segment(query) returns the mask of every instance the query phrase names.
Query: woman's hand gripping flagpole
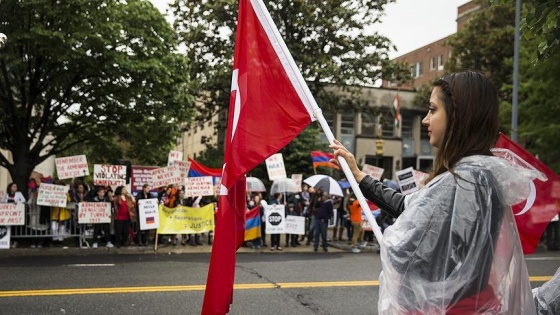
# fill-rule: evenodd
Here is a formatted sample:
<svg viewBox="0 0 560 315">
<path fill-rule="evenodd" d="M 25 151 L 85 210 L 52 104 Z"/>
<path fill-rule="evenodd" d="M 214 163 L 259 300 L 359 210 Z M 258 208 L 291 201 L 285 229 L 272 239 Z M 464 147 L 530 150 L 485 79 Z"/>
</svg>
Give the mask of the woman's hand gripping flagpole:
<svg viewBox="0 0 560 315">
<path fill-rule="evenodd" d="M 371 227 L 376 238 L 380 244 L 383 237 L 380 228 L 377 223 L 368 205 L 364 196 L 361 191 L 357 182 L 346 160 L 342 157 L 338 155 L 338 162 L 347 178 L 356 197 Z M 334 136 L 329 126 L 322 113 L 321 109 L 317 107 L 314 112 L 314 114 L 318 121 L 330 144 L 334 144 Z"/>
</svg>

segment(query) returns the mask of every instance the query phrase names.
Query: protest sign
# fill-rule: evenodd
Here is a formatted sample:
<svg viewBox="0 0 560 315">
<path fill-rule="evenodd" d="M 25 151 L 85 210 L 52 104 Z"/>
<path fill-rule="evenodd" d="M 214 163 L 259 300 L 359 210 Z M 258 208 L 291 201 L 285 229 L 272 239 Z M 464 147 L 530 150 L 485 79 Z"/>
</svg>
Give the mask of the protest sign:
<svg viewBox="0 0 560 315">
<path fill-rule="evenodd" d="M 82 224 L 111 223 L 111 204 L 108 202 L 79 202 L 78 205 L 78 223 Z"/>
<path fill-rule="evenodd" d="M 396 172 L 397 180 L 399 184 L 402 193 L 405 194 L 409 194 L 418 190 L 419 188 L 414 175 L 414 169 L 411 167 Z"/>
<path fill-rule="evenodd" d="M 284 163 L 283 158 L 281 153 L 278 153 L 271 156 L 265 160 L 268 174 L 269 180 L 272 181 L 279 179 L 287 178 L 287 176 Z"/>
<path fill-rule="evenodd" d="M 123 165 L 107 165 L 95 164 L 94 167 L 93 181 L 94 185 L 101 186 L 122 186 L 126 185 L 126 177 L 127 167 Z"/>
<path fill-rule="evenodd" d="M 159 204 L 158 199 L 155 198 L 151 199 L 142 199 L 138 201 L 139 213 L 140 230 L 157 229 L 159 226 Z"/>
<path fill-rule="evenodd" d="M 187 184 L 185 188 L 185 194 L 187 197 L 202 196 L 212 196 L 214 193 L 214 189 L 213 180 L 212 176 L 202 176 L 200 177 L 191 177 L 187 178 Z"/>
<path fill-rule="evenodd" d="M 266 225 L 265 229 L 266 234 L 281 234 L 285 233 L 285 205 L 278 205 L 275 204 L 271 205 L 265 205 L 265 219 Z"/>
<path fill-rule="evenodd" d="M 55 158 L 55 162 L 57 173 L 59 179 L 63 179 L 87 176 L 89 175 L 89 171 L 86 156 L 84 155 L 78 155 L 76 156 L 71 156 L 67 157 Z"/>
<path fill-rule="evenodd" d="M 384 169 L 379 167 L 373 166 L 368 164 L 364 164 L 362 170 L 365 174 L 369 175 L 373 178 L 377 180 L 381 180 L 382 176 L 384 172 Z"/>
<path fill-rule="evenodd" d="M 183 152 L 179 151 L 170 151 L 168 155 L 168 162 L 167 166 L 169 166 L 173 165 L 173 162 L 176 161 L 182 161 L 183 159 Z"/>
<path fill-rule="evenodd" d="M 288 215 L 285 219 L 285 233 L 287 234 L 291 234 L 304 235 L 305 233 L 305 217 L 299 216 L 294 216 Z"/>
<path fill-rule="evenodd" d="M 160 234 L 192 234 L 209 232 L 214 230 L 214 203 L 210 203 L 202 207 L 197 208 L 182 206 L 171 208 L 159 205 L 159 216 L 160 222 L 157 231 Z"/>
<path fill-rule="evenodd" d="M 171 166 L 165 167 L 152 170 L 152 177 L 153 187 L 156 188 L 163 187 L 176 184 L 183 183 L 183 178 L 181 177 L 181 173 L 179 168 L 176 164 Z"/>
<path fill-rule="evenodd" d="M 8 249 L 10 248 L 11 230 L 9 227 L 5 226 L 0 226 L 0 249 Z"/>
<path fill-rule="evenodd" d="M 177 165 L 180 171 L 183 181 L 188 177 L 188 173 L 191 165 L 191 162 L 189 161 L 182 161 L 176 160 L 172 162 L 172 165 Z"/>
<path fill-rule="evenodd" d="M 131 191 L 134 193 L 141 191 L 144 184 L 148 184 L 153 192 L 157 192 L 157 189 L 154 189 L 152 175 L 152 170 L 159 168 L 155 166 L 132 166 L 131 179 Z"/>
<path fill-rule="evenodd" d="M 39 187 L 37 201 L 37 205 L 56 207 L 61 207 L 63 208 L 67 206 L 67 193 L 69 190 L 68 186 L 49 184 L 45 183 L 41 183 Z"/>
<path fill-rule="evenodd" d="M 14 203 L 0 203 L 0 225 L 5 226 L 25 225 L 25 204 L 21 203 L 16 204 Z"/>
</svg>

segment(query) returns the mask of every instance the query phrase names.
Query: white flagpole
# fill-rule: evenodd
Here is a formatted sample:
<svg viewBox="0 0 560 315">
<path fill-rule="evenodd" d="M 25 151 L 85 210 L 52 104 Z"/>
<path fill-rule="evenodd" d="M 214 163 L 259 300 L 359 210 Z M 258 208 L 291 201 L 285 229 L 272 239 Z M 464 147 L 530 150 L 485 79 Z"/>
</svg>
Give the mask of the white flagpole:
<svg viewBox="0 0 560 315">
<path fill-rule="evenodd" d="M 331 130 L 313 96 L 308 86 L 294 60 L 262 0 L 250 0 L 250 1 L 267 34 L 271 31 L 274 38 L 270 38 L 271 42 L 282 52 L 283 56 L 279 56 L 284 65 L 290 67 L 295 78 L 288 74 L 292 83 L 304 103 L 306 102 L 313 107 L 313 115 L 318 121 L 330 144 L 334 143 L 334 136 Z M 383 237 L 380 229 L 361 191 L 357 182 L 352 173 L 348 164 L 344 158 L 338 156 L 338 161 L 351 186 L 368 221 L 371 226 L 375 236 L 380 244 Z M 304 95 L 300 95 L 301 91 Z"/>
</svg>

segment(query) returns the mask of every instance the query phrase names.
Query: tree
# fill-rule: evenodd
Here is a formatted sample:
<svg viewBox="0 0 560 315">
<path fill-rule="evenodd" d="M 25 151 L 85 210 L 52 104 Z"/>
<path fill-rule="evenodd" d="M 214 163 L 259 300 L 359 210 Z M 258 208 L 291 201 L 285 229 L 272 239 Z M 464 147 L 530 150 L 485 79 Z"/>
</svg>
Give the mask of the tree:
<svg viewBox="0 0 560 315">
<path fill-rule="evenodd" d="M 187 92 L 189 82 L 185 57 L 176 51 L 177 43 L 175 32 L 160 13 L 147 0 L 131 0 L 127 1 L 107 0 L 102 1 L 80 0 L 57 2 L 37 0 L 22 1 L 5 0 L 0 11 L 1 30 L 9 36 L 8 44 L 0 53 L 0 147 L 12 153 L 13 162 L 0 153 L 0 165 L 6 168 L 19 187 L 27 187 L 27 180 L 34 167 L 49 157 L 66 152 L 78 144 L 91 147 L 99 143 L 101 148 L 112 151 L 120 142 L 125 158 L 146 156 L 153 161 L 150 152 L 161 153 L 161 148 L 169 148 L 182 123 L 189 118 L 192 99 Z"/>
<path fill-rule="evenodd" d="M 341 110 L 347 107 L 357 111 L 366 104 L 353 98 L 342 102 L 338 94 L 325 91 L 326 84 L 334 84 L 357 94 L 359 89 L 350 86 L 373 85 L 379 78 L 405 78 L 409 72 L 407 68 L 401 64 L 394 64 L 389 60 L 388 53 L 392 46 L 388 39 L 376 33 L 366 34 L 364 26 L 378 22 L 385 5 L 394 0 L 315 0 L 309 1 L 282 0 L 265 2 L 279 30 L 318 103 L 323 110 Z M 230 0 L 207 0 L 193 1 L 177 0 L 170 6 L 176 18 L 174 26 L 179 34 L 181 42 L 185 45 L 188 58 L 192 61 L 189 65 L 189 72 L 196 81 L 195 94 L 197 101 L 198 122 L 203 123 L 220 111 L 227 111 L 230 94 L 232 63 L 234 49 L 238 1 Z M 217 125 L 218 130 L 225 129 L 223 125 Z"/>
</svg>

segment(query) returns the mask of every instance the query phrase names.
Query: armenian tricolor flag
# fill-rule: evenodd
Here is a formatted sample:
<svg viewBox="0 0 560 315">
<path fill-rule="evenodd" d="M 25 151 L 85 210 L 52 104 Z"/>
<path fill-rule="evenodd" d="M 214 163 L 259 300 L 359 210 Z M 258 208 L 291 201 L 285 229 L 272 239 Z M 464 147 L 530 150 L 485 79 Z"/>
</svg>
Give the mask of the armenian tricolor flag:
<svg viewBox="0 0 560 315">
<path fill-rule="evenodd" d="M 197 162 L 191 158 L 189 158 L 191 165 L 188 173 L 188 177 L 200 177 L 204 176 L 221 177 L 222 175 L 222 169 L 220 168 L 210 168 L 201 164 Z"/>
<path fill-rule="evenodd" d="M 315 169 L 319 166 L 332 168 L 339 169 L 339 167 L 329 161 L 334 158 L 334 155 L 330 153 L 319 151 L 311 151 L 311 155 L 312 159 L 313 167 Z"/>
<path fill-rule="evenodd" d="M 260 206 L 257 206 L 252 209 L 246 212 L 246 222 L 245 237 L 245 241 L 249 241 L 261 237 L 261 223 L 260 210 Z"/>
</svg>

